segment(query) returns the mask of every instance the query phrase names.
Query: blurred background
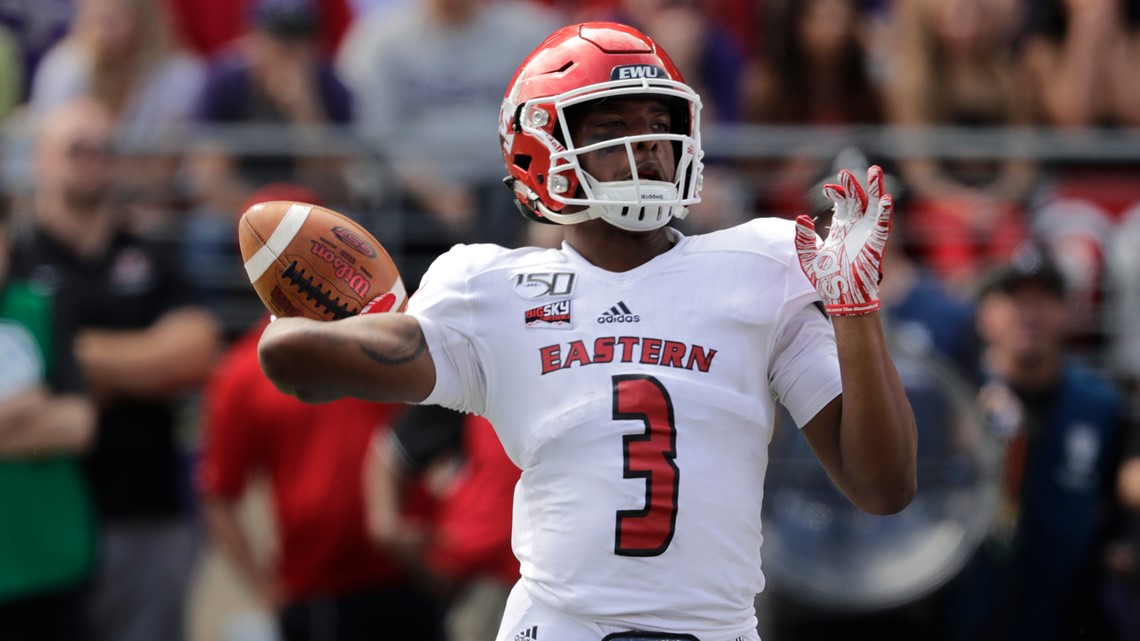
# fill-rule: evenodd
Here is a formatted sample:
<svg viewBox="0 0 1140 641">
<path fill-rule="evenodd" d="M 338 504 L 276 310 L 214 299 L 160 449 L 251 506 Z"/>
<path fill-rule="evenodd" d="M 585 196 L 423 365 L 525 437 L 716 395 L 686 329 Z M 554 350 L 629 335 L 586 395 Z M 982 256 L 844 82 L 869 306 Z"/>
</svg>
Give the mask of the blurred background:
<svg viewBox="0 0 1140 641">
<path fill-rule="evenodd" d="M 390 251 L 411 291 L 433 258 L 456 242 L 556 246 L 560 230 L 524 221 L 506 188 L 496 126 L 502 95 L 518 63 L 556 27 L 591 19 L 634 24 L 664 47 L 704 101 L 705 198 L 679 226 L 688 235 L 726 228 L 757 217 L 827 216 L 819 188 L 840 170 L 883 165 L 897 204 L 883 287 L 884 319 L 920 425 L 919 500 L 892 518 L 860 515 L 837 495 L 793 426 L 783 421 L 775 437 L 764 506 L 768 589 L 758 601 L 761 635 L 775 641 L 824 638 L 861 629 L 885 639 L 1140 639 L 1140 432 L 1140 22 L 1135 0 L 0 0 L 0 178 L 16 277 L 89 305 L 66 323 L 97 419 L 91 434 L 52 450 L 75 463 L 92 512 L 86 555 L 63 574 L 0 584 L 0 623 L 71 611 L 86 635 L 59 638 L 219 641 L 355 637 L 315 635 L 324 618 L 365 630 L 367 618 L 405 617 L 415 638 L 491 641 L 506 590 L 517 575 L 508 550 L 510 467 L 478 421 L 388 408 L 361 416 L 352 438 L 304 428 L 349 419 L 323 411 L 286 411 L 259 375 L 251 342 L 266 320 L 237 253 L 236 219 L 254 201 L 294 199 L 320 203 L 361 221 Z M 119 362 L 127 347 L 93 348 L 92 326 L 187 349 Z M 0 574 L 35 541 L 47 559 L 57 554 L 41 536 L 3 536 L 19 519 L 0 509 Z M 184 368 L 162 391 L 115 391 L 130 370 L 155 379 Z M 153 542 L 154 566 L 115 569 L 144 540 Z M 0 471 L 29 457 L 0 439 Z M 1064 363 L 1064 373 L 1039 381 L 1034 360 Z M 158 341 L 156 333 L 187 309 L 199 315 Z M 276 432 L 251 417 L 276 411 L 290 427 Z M 141 401 L 162 406 L 164 419 L 133 410 Z M 59 594 L 77 610 L 56 609 L 42 597 Z M 108 212 L 108 227 L 91 226 L 88 211 Z M 155 486 L 170 486 L 159 498 L 133 495 Z"/>
</svg>

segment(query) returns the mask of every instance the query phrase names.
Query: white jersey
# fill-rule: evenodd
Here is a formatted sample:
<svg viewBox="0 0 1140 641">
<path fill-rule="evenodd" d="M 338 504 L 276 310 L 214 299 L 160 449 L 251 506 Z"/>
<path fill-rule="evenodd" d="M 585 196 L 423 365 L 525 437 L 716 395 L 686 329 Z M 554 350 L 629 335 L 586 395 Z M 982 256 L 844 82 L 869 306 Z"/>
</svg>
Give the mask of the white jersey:
<svg viewBox="0 0 1140 641">
<path fill-rule="evenodd" d="M 756 628 L 753 598 L 763 587 L 760 559 L 763 484 L 777 400 L 801 426 L 841 392 L 834 333 L 796 259 L 791 221 L 762 219 L 719 232 L 687 238 L 671 230 L 676 246 L 631 271 L 615 273 L 595 267 L 571 248 L 510 250 L 490 245 L 457 246 L 434 262 L 407 308 L 420 322 L 436 368 L 437 384 L 425 402 L 483 415 L 494 425 L 508 455 L 523 471 L 515 492 L 513 549 L 520 560 L 523 586 L 534 598 L 566 614 L 633 629 L 671 631 L 730 638 Z"/>
</svg>

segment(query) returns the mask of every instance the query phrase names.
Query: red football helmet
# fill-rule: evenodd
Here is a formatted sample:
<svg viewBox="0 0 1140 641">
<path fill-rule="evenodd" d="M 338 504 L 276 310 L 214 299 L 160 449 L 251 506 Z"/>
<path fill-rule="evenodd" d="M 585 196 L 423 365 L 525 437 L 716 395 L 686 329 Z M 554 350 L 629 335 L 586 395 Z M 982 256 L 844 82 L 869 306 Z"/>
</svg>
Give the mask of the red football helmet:
<svg viewBox="0 0 1140 641">
<path fill-rule="evenodd" d="M 701 101 L 692 88 L 685 84 L 676 66 L 654 41 L 630 26 L 613 23 L 592 22 L 561 28 L 546 39 L 520 66 L 508 89 L 500 113 L 499 130 L 508 176 L 505 181 L 516 194 L 520 210 L 531 219 L 567 225 L 598 217 L 626 230 L 641 231 L 662 227 L 673 217 L 684 218 L 688 205 L 698 203 L 702 177 L 702 156 L 699 123 Z M 566 117 L 567 108 L 605 98 L 629 96 L 660 96 L 672 113 L 671 133 L 619 137 L 576 149 Z M 649 140 L 671 142 L 677 164 L 672 182 L 638 178 L 633 146 Z M 631 165 L 631 180 L 600 182 L 582 169 L 579 156 L 608 147 L 622 148 Z"/>
</svg>

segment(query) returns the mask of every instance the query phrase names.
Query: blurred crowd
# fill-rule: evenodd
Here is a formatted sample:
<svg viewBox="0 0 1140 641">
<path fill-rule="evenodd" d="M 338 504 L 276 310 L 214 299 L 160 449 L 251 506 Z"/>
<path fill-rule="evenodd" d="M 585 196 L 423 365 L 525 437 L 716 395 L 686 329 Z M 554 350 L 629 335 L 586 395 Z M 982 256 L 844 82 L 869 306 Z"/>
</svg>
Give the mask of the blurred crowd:
<svg viewBox="0 0 1140 641">
<path fill-rule="evenodd" d="M 276 391 L 260 373 L 254 345 L 267 319 L 243 272 L 235 232 L 238 216 L 256 201 L 300 200 L 322 204 L 360 220 L 390 249 L 411 291 L 433 258 L 456 242 L 556 245 L 560 230 L 524 221 L 505 188 L 496 121 L 506 85 L 523 58 L 558 26 L 591 19 L 631 23 L 659 42 L 702 97 L 707 171 L 702 202 L 680 227 L 698 234 L 764 216 L 827 215 L 818 190 L 838 169 L 883 164 L 898 206 L 882 289 L 887 325 L 901 346 L 946 366 L 987 426 L 998 478 L 987 530 L 952 576 L 908 603 L 860 616 L 788 599 L 768 612 L 775 641 L 827 638 L 861 624 L 881 638 L 1140 640 L 1140 232 L 1140 0 L 0 0 L 0 354 L 0 636 L 14 640 L 178 641 L 191 633 L 218 641 L 391 638 L 490 641 L 518 567 L 510 552 L 510 500 L 517 475 L 485 421 L 452 413 L 350 402 L 308 407 Z M 190 590 L 209 550 L 222 555 L 264 617 L 261 627 L 234 621 L 188 622 Z M 244 517 L 243 503 L 258 492 L 272 513 L 270 547 Z"/>
</svg>

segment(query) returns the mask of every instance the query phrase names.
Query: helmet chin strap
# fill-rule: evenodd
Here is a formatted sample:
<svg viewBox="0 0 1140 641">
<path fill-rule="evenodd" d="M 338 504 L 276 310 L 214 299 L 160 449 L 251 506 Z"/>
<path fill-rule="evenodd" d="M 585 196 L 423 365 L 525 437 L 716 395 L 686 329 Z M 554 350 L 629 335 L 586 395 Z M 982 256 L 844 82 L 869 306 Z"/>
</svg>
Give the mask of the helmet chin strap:
<svg viewBox="0 0 1140 641">
<path fill-rule="evenodd" d="M 530 189 L 520 181 L 516 181 L 512 179 L 511 183 L 514 191 L 525 199 L 529 208 L 541 218 L 548 222 L 565 225 L 580 223 L 592 218 L 588 209 L 573 213 L 560 213 L 549 209 L 541 200 L 537 193 Z"/>
</svg>

